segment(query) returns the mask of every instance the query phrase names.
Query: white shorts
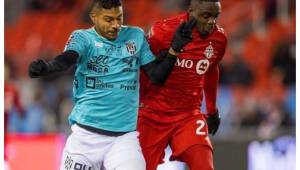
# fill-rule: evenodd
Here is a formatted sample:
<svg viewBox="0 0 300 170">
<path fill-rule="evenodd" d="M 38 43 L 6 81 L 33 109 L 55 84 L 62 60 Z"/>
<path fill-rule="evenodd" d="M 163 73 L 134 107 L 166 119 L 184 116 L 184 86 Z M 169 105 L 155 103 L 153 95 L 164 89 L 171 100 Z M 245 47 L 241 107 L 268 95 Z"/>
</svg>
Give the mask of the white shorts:
<svg viewBox="0 0 300 170">
<path fill-rule="evenodd" d="M 60 170 L 145 170 L 146 168 L 145 162 L 138 139 L 138 132 L 134 131 L 134 132 L 127 133 L 121 136 L 115 137 L 103 135 L 88 131 L 75 124 L 71 127 L 73 133 L 69 136 L 64 149 L 61 163 Z"/>
</svg>

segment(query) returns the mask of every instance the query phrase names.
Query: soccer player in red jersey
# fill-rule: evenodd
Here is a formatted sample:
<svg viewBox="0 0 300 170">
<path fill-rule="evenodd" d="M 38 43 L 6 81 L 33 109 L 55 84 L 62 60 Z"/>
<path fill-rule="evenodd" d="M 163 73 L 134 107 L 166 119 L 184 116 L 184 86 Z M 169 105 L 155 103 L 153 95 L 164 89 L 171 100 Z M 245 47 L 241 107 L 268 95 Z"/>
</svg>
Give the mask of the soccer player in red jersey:
<svg viewBox="0 0 300 170">
<path fill-rule="evenodd" d="M 190 170 L 213 170 L 213 149 L 209 138 L 208 133 L 214 135 L 218 129 L 221 120 L 218 111 L 216 104 L 216 100 L 219 77 L 219 70 L 218 65 L 224 55 L 227 44 L 227 37 L 222 28 L 216 24 L 217 19 L 221 11 L 221 6 L 219 0 L 191 0 L 189 8 L 187 12 L 166 20 L 156 22 L 152 28 L 148 39 L 152 50 L 156 54 L 160 54 L 169 48 L 172 38 L 172 36 L 179 24 L 188 20 L 193 17 L 198 21 L 192 32 L 193 40 L 183 48 L 171 73 L 163 86 L 158 86 L 153 84 L 143 75 L 140 80 L 145 84 L 141 86 L 141 96 L 138 125 L 138 129 L 140 133 L 140 140 L 144 156 L 146 160 L 147 170 L 156 170 L 158 164 L 162 162 L 165 147 L 169 144 L 172 150 L 171 160 L 177 160 L 184 161 L 188 165 Z M 202 114 L 200 109 L 203 98 L 206 102 L 207 115 Z"/>
</svg>

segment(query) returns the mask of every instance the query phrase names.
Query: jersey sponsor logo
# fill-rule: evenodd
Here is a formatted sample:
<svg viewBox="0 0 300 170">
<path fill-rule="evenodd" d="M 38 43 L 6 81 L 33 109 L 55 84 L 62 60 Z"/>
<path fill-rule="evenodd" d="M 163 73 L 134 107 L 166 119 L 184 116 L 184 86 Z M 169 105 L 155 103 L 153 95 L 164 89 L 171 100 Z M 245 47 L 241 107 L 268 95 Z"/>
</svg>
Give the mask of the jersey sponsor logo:
<svg viewBox="0 0 300 170">
<path fill-rule="evenodd" d="M 72 158 L 69 156 L 67 156 L 64 163 L 64 166 L 66 170 L 71 170 L 71 169 L 73 162 Z"/>
<path fill-rule="evenodd" d="M 120 84 L 120 89 L 122 90 L 129 91 L 133 90 L 133 91 L 137 89 L 137 81 L 135 80 L 131 81 L 128 81 L 128 84 Z"/>
<path fill-rule="evenodd" d="M 109 83 L 106 83 L 101 80 L 100 80 L 96 77 L 86 77 L 86 88 L 95 89 L 110 89 L 114 88 L 114 85 Z"/>
<path fill-rule="evenodd" d="M 209 61 L 210 60 L 204 59 L 203 60 L 199 60 L 196 66 L 196 72 L 200 75 L 202 75 L 207 72 L 208 69 L 210 64 Z"/>
<path fill-rule="evenodd" d="M 104 55 L 99 55 L 101 56 L 95 56 L 90 59 L 87 64 L 87 69 L 94 72 L 104 74 L 108 72 L 109 71 L 109 67 L 108 63 L 109 61 L 109 57 Z"/>
<path fill-rule="evenodd" d="M 210 64 L 209 60 L 205 59 L 201 59 L 203 60 L 198 60 L 195 68 L 196 69 L 196 73 L 200 75 L 205 74 L 208 69 L 210 65 Z M 177 60 L 175 64 L 175 66 L 176 66 L 184 68 L 189 68 L 189 69 L 193 68 L 195 60 L 183 59 L 177 58 Z"/>
<path fill-rule="evenodd" d="M 75 162 L 74 169 L 75 170 L 92 170 L 92 167 L 85 164 L 80 164 L 82 163 Z"/>
<path fill-rule="evenodd" d="M 193 60 L 183 59 L 177 58 L 177 61 L 175 65 L 181 67 L 188 68 L 192 68 L 194 63 L 193 64 Z"/>
<path fill-rule="evenodd" d="M 121 71 L 126 72 L 136 72 L 139 70 L 135 67 L 139 64 L 139 59 L 138 57 L 134 55 L 134 56 L 129 57 L 125 58 L 122 59 L 122 62 L 128 64 L 126 65 L 130 66 L 125 68 Z"/>
<path fill-rule="evenodd" d="M 96 82 L 96 78 L 94 77 L 86 77 L 86 87 L 89 88 L 95 89 Z"/>
<path fill-rule="evenodd" d="M 104 47 L 103 46 L 103 42 L 100 42 L 94 41 L 95 47 L 100 48 Z"/>
<path fill-rule="evenodd" d="M 212 45 L 212 41 L 211 43 L 210 41 L 209 46 L 207 46 L 203 54 L 209 59 L 210 58 L 214 55 L 214 49 Z"/>
<path fill-rule="evenodd" d="M 106 55 L 110 56 L 114 54 L 115 52 L 116 55 L 121 56 L 122 55 L 122 51 L 121 46 L 116 46 L 112 45 L 110 46 L 104 47 L 105 53 Z"/>
<path fill-rule="evenodd" d="M 132 90 L 136 90 L 137 88 L 137 86 L 135 85 L 129 85 L 121 84 L 120 87 L 120 89 L 127 91 Z"/>
<path fill-rule="evenodd" d="M 136 53 L 137 49 L 135 42 L 131 41 L 129 41 L 125 43 L 126 45 L 127 52 L 132 55 L 134 55 Z"/>
</svg>

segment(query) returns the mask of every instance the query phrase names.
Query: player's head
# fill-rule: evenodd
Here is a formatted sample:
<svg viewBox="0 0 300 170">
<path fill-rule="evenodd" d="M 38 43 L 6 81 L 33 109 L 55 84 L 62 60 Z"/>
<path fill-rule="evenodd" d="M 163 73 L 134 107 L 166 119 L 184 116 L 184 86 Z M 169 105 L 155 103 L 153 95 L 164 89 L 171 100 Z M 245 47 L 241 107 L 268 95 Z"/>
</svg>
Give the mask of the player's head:
<svg viewBox="0 0 300 170">
<path fill-rule="evenodd" d="M 212 32 L 214 28 L 218 17 L 221 12 L 221 5 L 219 1 L 220 0 L 191 0 L 188 12 L 189 12 L 189 15 L 195 17 L 197 21 L 197 26 L 196 26 L 201 35 L 205 37 L 206 36 L 207 36 Z"/>
<path fill-rule="evenodd" d="M 121 26 L 123 23 L 123 13 L 122 4 L 121 0 L 94 0 L 93 4 L 92 5 L 92 9 L 90 13 L 90 17 L 98 33 L 102 36 L 110 40 L 113 40 L 117 38 L 119 30 L 120 30 Z"/>
</svg>

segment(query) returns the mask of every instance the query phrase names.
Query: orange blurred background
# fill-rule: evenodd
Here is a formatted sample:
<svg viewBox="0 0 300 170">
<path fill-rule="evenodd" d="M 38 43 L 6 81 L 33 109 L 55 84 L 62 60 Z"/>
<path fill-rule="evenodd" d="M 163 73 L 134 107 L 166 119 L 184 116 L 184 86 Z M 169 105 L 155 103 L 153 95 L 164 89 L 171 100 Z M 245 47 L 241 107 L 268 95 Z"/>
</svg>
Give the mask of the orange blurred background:
<svg viewBox="0 0 300 170">
<path fill-rule="evenodd" d="M 286 135 L 295 136 L 296 99 L 295 95 L 296 55 L 295 51 L 296 35 L 296 23 L 295 0 L 221 0 L 222 10 L 218 23 L 224 28 L 228 35 L 228 47 L 224 58 L 221 64 L 221 75 L 218 99 L 218 105 L 222 118 L 221 129 L 213 140 L 217 147 L 222 145 L 224 141 L 229 141 L 233 145 L 241 145 L 240 141 L 265 140 L 271 140 L 279 136 Z M 6 158 L 11 164 L 11 170 L 28 169 L 34 170 L 33 165 L 36 165 L 35 169 L 53 169 L 57 162 L 64 138 L 70 133 L 67 117 L 72 107 L 72 92 L 73 68 L 63 74 L 58 74 L 40 79 L 30 79 L 27 75 L 27 69 L 30 62 L 36 58 L 51 59 L 62 51 L 72 30 L 92 27 L 88 15 L 90 1 L 84 0 L 5 0 L 5 28 L 4 32 L 5 52 L 5 94 L 4 99 L 5 105 L 6 133 Z M 124 8 L 124 24 L 139 26 L 147 32 L 155 21 L 183 12 L 187 9 L 188 0 L 123 0 Z M 216 152 L 216 169 L 226 170 L 224 157 L 229 153 Z M 40 157 L 38 152 L 49 155 L 45 157 Z M 241 167 L 245 167 L 247 163 L 244 159 L 242 163 Z M 243 157 L 237 159 L 245 158 L 247 154 L 245 149 Z M 228 165 L 233 160 L 226 160 Z"/>
</svg>

